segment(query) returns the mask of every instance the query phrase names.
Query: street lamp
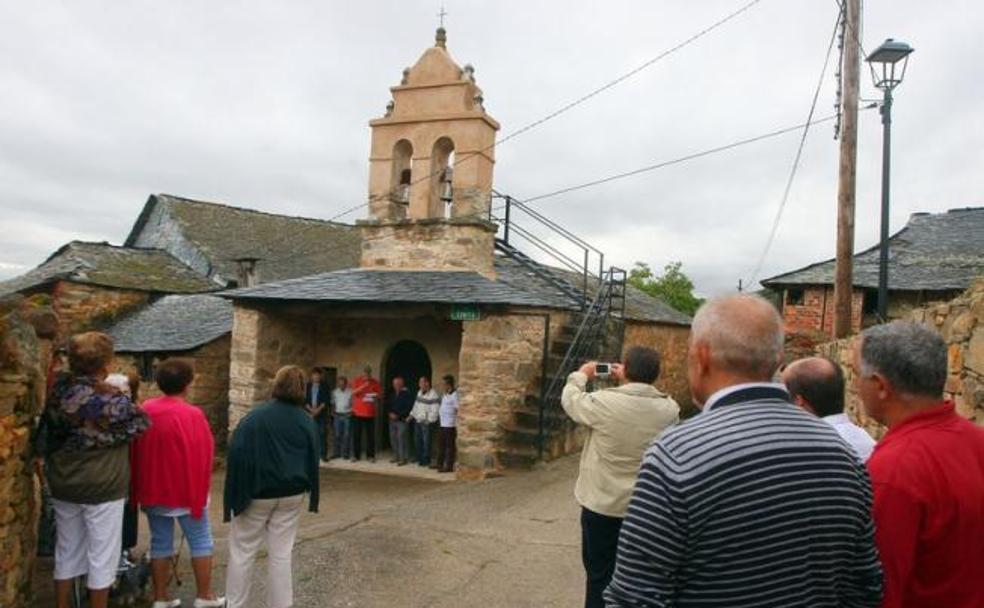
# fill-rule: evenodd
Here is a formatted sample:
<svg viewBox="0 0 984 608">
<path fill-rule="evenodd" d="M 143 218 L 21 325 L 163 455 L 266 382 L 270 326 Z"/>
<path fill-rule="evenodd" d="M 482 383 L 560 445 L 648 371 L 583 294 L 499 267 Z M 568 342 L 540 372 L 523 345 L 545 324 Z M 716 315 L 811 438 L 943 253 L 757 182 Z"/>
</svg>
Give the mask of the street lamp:
<svg viewBox="0 0 984 608">
<path fill-rule="evenodd" d="M 890 182 L 890 154 L 892 90 L 901 83 L 904 76 L 909 56 L 914 49 L 905 43 L 888 39 L 874 50 L 866 59 L 870 67 L 875 87 L 883 90 L 883 101 L 880 112 L 882 117 L 883 131 L 882 195 L 881 206 L 881 233 L 879 262 L 878 313 L 881 321 L 887 321 L 888 297 L 888 257 Z"/>
</svg>

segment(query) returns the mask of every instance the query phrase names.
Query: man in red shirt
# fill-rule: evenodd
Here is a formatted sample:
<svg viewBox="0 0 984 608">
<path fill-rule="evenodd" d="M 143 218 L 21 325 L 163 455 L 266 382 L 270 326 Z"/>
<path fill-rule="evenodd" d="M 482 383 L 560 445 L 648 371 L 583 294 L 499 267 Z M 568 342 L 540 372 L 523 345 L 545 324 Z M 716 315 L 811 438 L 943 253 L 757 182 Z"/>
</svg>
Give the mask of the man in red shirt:
<svg viewBox="0 0 984 608">
<path fill-rule="evenodd" d="M 367 365 L 363 371 L 363 375 L 356 378 L 352 381 L 352 440 L 353 444 L 352 461 L 361 460 L 362 450 L 362 437 L 365 433 L 366 443 L 366 454 L 368 462 L 375 462 L 375 426 L 376 408 L 382 394 L 382 389 L 379 381 L 372 377 L 372 367 Z"/>
<path fill-rule="evenodd" d="M 876 539 L 885 574 L 883 608 L 979 608 L 984 606 L 984 431 L 955 413 L 953 404 L 942 401 L 947 372 L 947 347 L 937 333 L 913 323 L 895 322 L 867 329 L 855 346 L 853 363 L 857 374 L 856 387 L 868 414 L 889 428 L 867 463 L 873 486 Z"/>
</svg>

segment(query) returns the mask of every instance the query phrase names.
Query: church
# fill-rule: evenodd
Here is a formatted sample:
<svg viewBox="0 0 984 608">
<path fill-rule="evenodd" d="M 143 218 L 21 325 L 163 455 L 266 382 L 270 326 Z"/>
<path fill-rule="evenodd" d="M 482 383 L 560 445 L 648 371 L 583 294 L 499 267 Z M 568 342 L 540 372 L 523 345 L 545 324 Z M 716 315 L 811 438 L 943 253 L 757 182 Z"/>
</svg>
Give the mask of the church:
<svg viewBox="0 0 984 608">
<path fill-rule="evenodd" d="M 517 245 L 517 234 L 531 237 L 526 244 L 551 247 L 516 219 L 534 222 L 543 216 L 511 199 L 500 200 L 492 188 L 498 122 L 487 113 L 471 67 L 457 65 L 447 50 L 445 30 L 440 28 L 435 41 L 392 89 L 385 115 L 371 121 L 367 217 L 356 223 L 362 238 L 358 267 L 235 289 L 220 294 L 234 302 L 230 376 L 230 429 L 268 390 L 271 377 L 282 364 L 324 368 L 329 375 L 355 377 L 369 364 L 386 387 L 395 375 L 403 376 L 411 387 L 420 376 L 454 375 L 461 389 L 458 435 L 459 478 L 478 478 L 578 450 L 581 436 L 559 408 L 559 393 L 566 375 L 586 358 L 619 359 L 625 349 L 636 344 L 657 347 L 665 356 L 669 374 L 681 379 L 689 318 L 659 301 L 627 288 L 624 270 L 573 264 L 569 270 L 547 267 L 535 261 Z M 382 417 L 377 422 L 377 435 L 385 441 Z M 576 239 L 559 225 L 556 232 Z"/>
<path fill-rule="evenodd" d="M 454 375 L 460 388 L 459 478 L 479 478 L 579 450 L 582 435 L 561 410 L 559 397 L 566 375 L 586 359 L 617 360 L 634 344 L 656 348 L 663 357 L 659 387 L 687 406 L 686 353 L 690 317 L 626 284 L 624 271 L 605 265 L 603 253 L 550 218 L 492 188 L 498 122 L 488 114 L 471 65 L 458 66 L 449 53 L 445 29 L 392 89 L 384 115 L 371 121 L 368 195 L 361 220 L 351 224 L 276 214 L 164 194 L 151 194 L 121 245 L 72 241 L 30 272 L 0 284 L 0 297 L 13 293 L 51 303 L 60 320 L 57 341 L 91 328 L 109 332 L 117 341 L 117 371 L 139 371 L 150 397 L 154 365 L 172 356 L 191 358 L 200 372 L 189 398 L 206 412 L 219 446 L 254 404 L 267 398 L 276 369 L 289 363 L 322 370 L 327 379 L 358 376 L 368 364 L 386 387 L 399 374 L 413 387 L 420 376 Z M 382 416 L 376 424 L 377 445 L 388 445 Z"/>
</svg>

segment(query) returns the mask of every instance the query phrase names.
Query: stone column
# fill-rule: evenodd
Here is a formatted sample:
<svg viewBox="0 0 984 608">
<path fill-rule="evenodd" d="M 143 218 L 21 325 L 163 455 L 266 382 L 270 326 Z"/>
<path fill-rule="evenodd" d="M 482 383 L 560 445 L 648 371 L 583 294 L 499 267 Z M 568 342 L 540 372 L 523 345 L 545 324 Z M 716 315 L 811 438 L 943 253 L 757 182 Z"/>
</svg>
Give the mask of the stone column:
<svg viewBox="0 0 984 608">
<path fill-rule="evenodd" d="M 527 395 L 537 393 L 542 360 L 543 318 L 536 315 L 507 315 L 488 316 L 478 321 L 464 321 L 459 367 L 460 405 L 458 431 L 459 477 L 467 479 L 481 478 L 503 469 L 499 456 L 504 450 L 515 449 L 535 450 L 535 446 L 511 448 L 503 444 L 504 426 L 512 420 L 512 410 L 523 406 Z"/>
</svg>

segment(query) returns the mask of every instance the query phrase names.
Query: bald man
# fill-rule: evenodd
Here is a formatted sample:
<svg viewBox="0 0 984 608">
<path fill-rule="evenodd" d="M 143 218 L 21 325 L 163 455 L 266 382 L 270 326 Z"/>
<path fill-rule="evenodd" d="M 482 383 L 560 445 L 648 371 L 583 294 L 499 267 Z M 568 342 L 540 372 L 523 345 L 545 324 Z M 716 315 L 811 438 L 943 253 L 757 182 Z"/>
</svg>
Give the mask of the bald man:
<svg viewBox="0 0 984 608">
<path fill-rule="evenodd" d="M 830 426 L 792 403 L 784 385 L 771 382 L 781 358 L 784 344 L 781 319 L 775 308 L 761 297 L 742 295 L 712 300 L 699 309 L 692 322 L 687 371 L 693 399 L 702 404 L 703 413 L 665 431 L 646 451 L 619 538 L 615 573 L 605 595 L 607 606 L 640 608 L 725 606 L 735 608 L 771 606 L 787 608 L 876 607 L 880 601 L 882 573 L 874 543 L 871 488 L 864 466 Z"/>
<path fill-rule="evenodd" d="M 793 362 L 782 373 L 782 380 L 796 405 L 819 417 L 825 422 L 831 425 L 856 453 L 862 462 L 866 462 L 871 455 L 875 445 L 874 439 L 860 427 L 854 424 L 844 412 L 844 402 L 845 380 L 842 368 L 829 359 L 821 357 L 812 357 Z"/>
</svg>

